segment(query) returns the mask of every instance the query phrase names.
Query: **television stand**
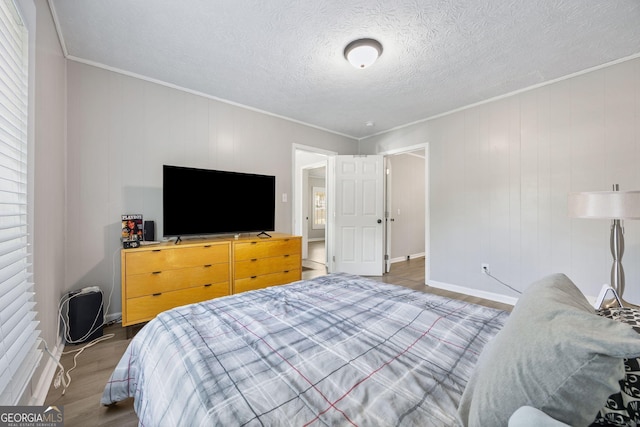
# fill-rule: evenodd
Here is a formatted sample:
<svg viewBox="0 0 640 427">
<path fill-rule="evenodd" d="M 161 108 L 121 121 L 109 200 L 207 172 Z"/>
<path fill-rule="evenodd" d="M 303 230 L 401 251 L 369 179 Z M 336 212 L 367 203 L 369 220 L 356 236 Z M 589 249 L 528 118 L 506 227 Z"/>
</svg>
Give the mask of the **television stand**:
<svg viewBox="0 0 640 427">
<path fill-rule="evenodd" d="M 263 236 L 263 235 L 267 238 L 271 238 L 272 236 L 266 232 L 264 231 L 263 231 L 259 233 L 258 232 L 257 237 Z"/>
</svg>

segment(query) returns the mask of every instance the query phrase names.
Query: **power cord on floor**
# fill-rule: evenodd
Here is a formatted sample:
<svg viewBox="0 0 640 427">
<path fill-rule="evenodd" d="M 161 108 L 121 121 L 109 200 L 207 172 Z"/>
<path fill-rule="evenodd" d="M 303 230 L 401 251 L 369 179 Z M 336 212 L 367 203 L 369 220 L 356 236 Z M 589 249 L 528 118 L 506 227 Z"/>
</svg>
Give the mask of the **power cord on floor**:
<svg viewBox="0 0 640 427">
<path fill-rule="evenodd" d="M 116 335 L 112 333 L 97 338 L 91 341 L 82 347 L 77 349 L 72 350 L 61 353 L 62 355 L 76 353 L 73 358 L 74 362 L 72 367 L 65 371 L 65 369 L 61 362 L 51 353 L 46 342 L 43 338 L 39 337 L 38 338 L 43 344 L 46 352 L 57 365 L 59 369 L 53 380 L 53 385 L 56 390 L 62 386 L 62 395 L 64 396 L 68 387 L 71 385 L 71 371 L 77 367 L 77 358 L 84 350 L 100 342 L 113 338 Z"/>
<path fill-rule="evenodd" d="M 60 372 L 64 372 L 64 367 L 59 360 L 53 355 L 49 349 L 46 341 L 42 338 L 38 336 L 38 340 L 43 343 L 45 350 L 51 358 L 57 365 L 60 369 Z M 54 386 L 56 389 L 59 388 L 61 383 L 64 385 L 62 395 L 64 395 L 68 386 L 68 384 L 64 382 L 64 377 L 57 375 L 54 380 Z"/>
<path fill-rule="evenodd" d="M 72 367 L 65 372 L 63 367 L 60 364 L 61 369 L 54 379 L 54 386 L 56 389 L 60 387 L 61 384 L 64 384 L 63 395 L 71 383 L 71 377 L 70 373 L 77 367 L 77 359 L 80 354 L 86 349 L 100 342 L 113 338 L 116 335 L 112 333 L 97 338 L 80 348 L 68 351 L 62 353 L 63 355 L 67 354 L 76 353 L 73 358 L 74 363 Z M 63 381 L 66 377 L 67 382 Z"/>
<path fill-rule="evenodd" d="M 504 286 L 519 294 L 522 294 L 522 292 L 516 289 L 497 278 L 490 273 L 488 267 L 486 266 L 482 266 L 483 270 L 485 274 Z"/>
</svg>

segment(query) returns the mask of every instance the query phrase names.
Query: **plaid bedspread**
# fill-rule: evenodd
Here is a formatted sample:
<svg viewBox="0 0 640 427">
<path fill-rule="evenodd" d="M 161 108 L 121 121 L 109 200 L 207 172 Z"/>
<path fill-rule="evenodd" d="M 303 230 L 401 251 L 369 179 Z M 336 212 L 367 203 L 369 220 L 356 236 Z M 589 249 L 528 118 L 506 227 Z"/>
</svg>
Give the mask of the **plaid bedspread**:
<svg viewBox="0 0 640 427">
<path fill-rule="evenodd" d="M 134 406 L 142 426 L 347 425 L 374 426 L 410 425 L 423 426 L 454 426 L 458 402 L 480 352 L 489 339 L 501 328 L 508 313 L 350 275 L 336 274 L 301 282 L 220 298 L 167 311 L 148 323 L 133 339 L 105 387 L 101 403 L 107 405 L 131 397 L 135 397 Z"/>
</svg>

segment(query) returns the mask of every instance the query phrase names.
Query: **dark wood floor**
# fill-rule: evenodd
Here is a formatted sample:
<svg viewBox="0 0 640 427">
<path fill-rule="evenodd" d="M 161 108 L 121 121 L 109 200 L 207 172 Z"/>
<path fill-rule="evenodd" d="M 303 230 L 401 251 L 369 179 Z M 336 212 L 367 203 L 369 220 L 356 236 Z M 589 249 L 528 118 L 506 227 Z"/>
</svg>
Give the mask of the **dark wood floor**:
<svg viewBox="0 0 640 427">
<path fill-rule="evenodd" d="M 86 349 L 77 357 L 77 367 L 71 372 L 72 382 L 63 397 L 61 389 L 50 388 L 45 405 L 64 405 L 65 427 L 84 426 L 115 426 L 122 427 L 138 425 L 138 420 L 134 411 L 132 398 L 111 407 L 103 407 L 99 403 L 103 388 L 111 373 L 129 343 L 125 331 L 119 323 L 105 328 L 104 335 L 114 333 L 114 337 Z M 511 306 L 461 294 L 453 293 L 424 285 L 425 258 L 418 258 L 403 262 L 392 264 L 391 272 L 381 277 L 373 278 L 383 282 L 396 284 L 419 290 L 505 310 L 511 310 Z M 320 258 L 311 259 L 314 254 L 310 254 L 310 259 L 304 261 L 305 270 L 302 278 L 307 279 L 325 274 L 325 269 Z M 73 364 L 73 352 L 62 355 L 61 362 L 68 370 Z M 66 346 L 65 353 L 82 346 Z"/>
</svg>

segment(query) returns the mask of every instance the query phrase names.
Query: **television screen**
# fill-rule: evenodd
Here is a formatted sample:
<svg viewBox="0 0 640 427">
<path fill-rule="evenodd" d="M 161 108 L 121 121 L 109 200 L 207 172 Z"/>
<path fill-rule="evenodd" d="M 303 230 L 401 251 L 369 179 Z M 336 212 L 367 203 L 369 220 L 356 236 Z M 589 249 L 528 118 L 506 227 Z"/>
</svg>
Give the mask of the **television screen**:
<svg viewBox="0 0 640 427">
<path fill-rule="evenodd" d="M 224 234 L 251 232 L 273 231 L 275 226 L 275 176 L 253 174 L 165 165 L 163 165 L 163 234 L 168 237 L 173 236 Z"/>
</svg>

